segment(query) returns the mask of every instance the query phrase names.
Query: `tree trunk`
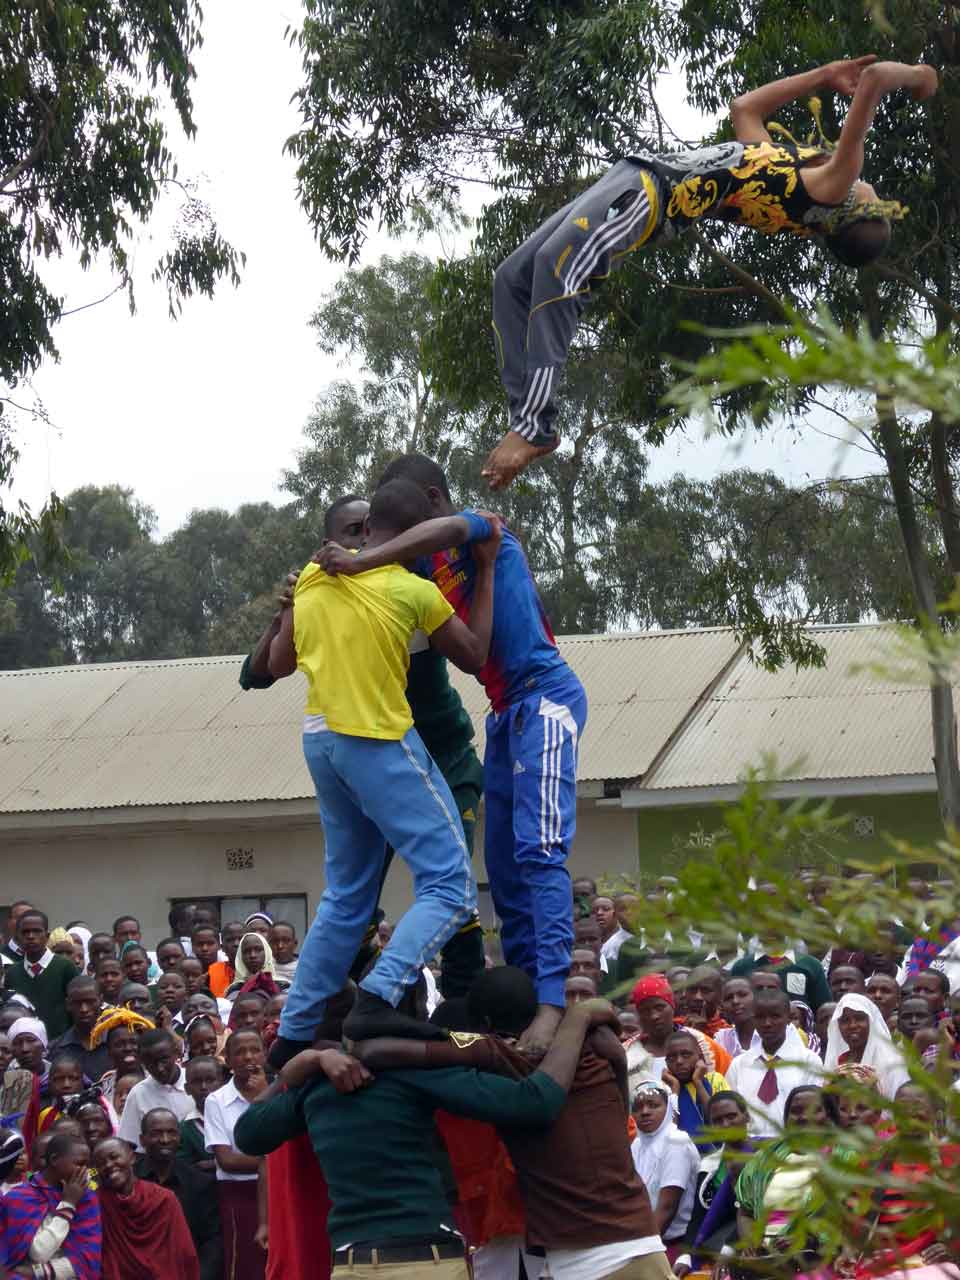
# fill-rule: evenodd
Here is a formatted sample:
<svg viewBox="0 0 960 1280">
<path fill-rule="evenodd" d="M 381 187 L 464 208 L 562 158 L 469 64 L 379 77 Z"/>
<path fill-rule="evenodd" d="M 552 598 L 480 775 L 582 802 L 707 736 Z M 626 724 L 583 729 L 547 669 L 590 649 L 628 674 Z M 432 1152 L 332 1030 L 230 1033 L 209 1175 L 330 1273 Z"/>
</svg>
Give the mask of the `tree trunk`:
<svg viewBox="0 0 960 1280">
<path fill-rule="evenodd" d="M 877 406 L 879 434 L 895 504 L 919 617 L 922 623 L 936 625 L 938 618 L 936 594 L 917 519 L 899 424 L 889 404 L 884 405 L 878 400 Z M 958 757 L 957 728 L 952 686 L 943 675 L 935 653 L 931 652 L 929 666 L 934 768 L 936 776 L 941 816 L 947 831 L 960 830 L 960 761 Z"/>
<path fill-rule="evenodd" d="M 905 449 L 894 407 L 888 399 L 877 396 L 876 405 L 879 440 L 886 464 L 909 570 L 918 617 L 922 627 L 937 626 L 939 622 L 936 592 L 917 516 Z M 938 656 L 930 644 L 928 655 L 934 764 L 941 817 L 948 834 L 960 829 L 960 760 L 957 741 L 957 724 L 952 685 L 944 676 Z M 876 295 L 865 290 L 864 297 L 871 330 L 875 338 L 881 336 Z"/>
</svg>

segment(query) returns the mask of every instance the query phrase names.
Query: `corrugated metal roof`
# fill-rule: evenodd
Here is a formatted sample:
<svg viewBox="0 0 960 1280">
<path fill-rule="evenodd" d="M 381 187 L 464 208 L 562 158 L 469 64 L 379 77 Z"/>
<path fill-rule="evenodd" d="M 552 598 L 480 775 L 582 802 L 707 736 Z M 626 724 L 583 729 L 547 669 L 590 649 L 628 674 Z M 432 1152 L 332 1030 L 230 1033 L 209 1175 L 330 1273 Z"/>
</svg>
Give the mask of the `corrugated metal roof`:
<svg viewBox="0 0 960 1280">
<path fill-rule="evenodd" d="M 304 697 L 302 677 L 296 676 L 265 693 L 244 693 L 237 683 L 240 658 L 226 657 L 159 662 L 104 664 L 0 673 L 0 813 L 17 813 L 309 797 L 313 793 L 302 757 L 298 732 Z M 735 649 L 732 637 L 722 630 L 561 639 L 561 649 L 589 690 L 590 718 L 580 757 L 580 781 L 640 777 Z M 481 750 L 487 701 L 480 684 L 452 668 L 454 681 L 476 726 Z"/>
<path fill-rule="evenodd" d="M 749 767 L 759 765 L 765 755 L 775 755 L 780 776 L 785 780 L 868 778 L 932 774 L 929 690 L 916 684 L 888 680 L 856 667 L 890 660 L 889 629 L 880 625 L 816 628 L 816 638 L 826 651 L 826 667 L 768 672 L 755 667 L 742 652 L 709 697 L 693 714 L 682 732 L 639 786 L 643 791 L 734 785 Z"/>
<path fill-rule="evenodd" d="M 851 665 L 882 658 L 885 648 L 882 626 L 816 629 L 828 659 L 826 668 L 768 674 L 751 665 L 727 629 L 715 629 L 560 638 L 561 650 L 587 688 L 590 712 L 580 754 L 579 780 L 634 779 L 645 792 L 730 785 L 766 753 L 776 753 L 789 778 L 834 779 L 931 773 L 928 693 L 920 687 L 887 683 L 868 674 L 850 675 Z M 299 745 L 304 683 L 299 675 L 264 693 L 244 693 L 237 683 L 240 658 L 220 657 L 160 662 L 107 664 L 0 673 L 0 813 L 28 813 L 157 805 L 309 798 L 312 790 Z M 477 681 L 451 669 L 482 746 L 487 700 Z"/>
</svg>

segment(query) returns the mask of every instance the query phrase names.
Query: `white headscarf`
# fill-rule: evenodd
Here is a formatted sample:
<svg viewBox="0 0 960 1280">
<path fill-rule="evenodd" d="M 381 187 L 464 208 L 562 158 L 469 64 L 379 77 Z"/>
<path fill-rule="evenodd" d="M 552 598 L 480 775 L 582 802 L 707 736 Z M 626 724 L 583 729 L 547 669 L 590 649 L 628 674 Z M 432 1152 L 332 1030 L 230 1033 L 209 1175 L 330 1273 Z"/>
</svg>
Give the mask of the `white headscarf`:
<svg viewBox="0 0 960 1280">
<path fill-rule="evenodd" d="M 17 1035 L 28 1034 L 39 1040 L 46 1050 L 48 1043 L 48 1034 L 44 1024 L 40 1019 L 29 1017 L 21 1017 L 13 1022 L 7 1033 L 11 1043 Z"/>
<path fill-rule="evenodd" d="M 631 1099 L 635 1100 L 640 1093 L 656 1092 L 665 1098 L 667 1104 L 664 1117 L 658 1129 L 652 1133 L 639 1132 L 631 1147 L 635 1167 L 646 1188 L 652 1204 L 656 1205 L 659 1192 L 665 1153 L 670 1143 L 677 1140 L 689 1141 L 687 1135 L 676 1128 L 677 1104 L 672 1092 L 664 1085 L 651 1077 L 643 1080 L 631 1089 Z"/>
<path fill-rule="evenodd" d="M 243 943 L 248 937 L 257 939 L 263 946 L 265 958 L 263 967 L 260 972 L 266 973 L 275 979 L 276 975 L 275 962 L 271 947 L 267 939 L 258 933 L 251 931 L 244 934 L 240 941 L 235 960 L 235 982 L 245 982 L 252 975 L 243 960 Z"/>
<path fill-rule="evenodd" d="M 839 1001 L 828 1026 L 827 1045 L 824 1065 L 827 1072 L 836 1072 L 840 1066 L 839 1059 L 849 1048 L 840 1031 L 839 1020 L 844 1010 L 850 1010 L 868 1016 L 870 1023 L 868 1036 L 860 1061 L 860 1065 L 873 1068 L 878 1074 L 878 1089 L 886 1098 L 893 1098 L 898 1088 L 910 1079 L 903 1055 L 892 1040 L 890 1032 L 879 1009 L 867 996 L 857 993 L 847 993 Z"/>
<path fill-rule="evenodd" d="M 68 932 L 72 938 L 82 946 L 84 958 L 84 970 L 89 963 L 89 942 L 92 935 L 92 931 L 81 923 L 68 928 Z"/>
</svg>

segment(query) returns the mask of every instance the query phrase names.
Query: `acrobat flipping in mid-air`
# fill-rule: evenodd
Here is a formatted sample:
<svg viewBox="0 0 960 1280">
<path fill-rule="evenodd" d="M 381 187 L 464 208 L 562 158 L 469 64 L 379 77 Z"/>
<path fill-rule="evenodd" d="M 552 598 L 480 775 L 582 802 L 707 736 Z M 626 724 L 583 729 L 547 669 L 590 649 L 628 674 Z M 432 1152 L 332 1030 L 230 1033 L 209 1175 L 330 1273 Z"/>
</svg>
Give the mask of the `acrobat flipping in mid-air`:
<svg viewBox="0 0 960 1280">
<path fill-rule="evenodd" d="M 589 298 L 593 282 L 606 277 L 631 251 L 672 239 L 700 218 L 718 218 L 765 232 L 818 237 L 845 266 L 865 266 L 883 251 L 890 237 L 890 223 L 907 212 L 898 203 L 881 200 L 869 184 L 860 180 L 864 159 L 864 139 L 883 95 L 904 88 L 920 101 L 935 95 L 939 80 L 932 66 L 880 62 L 871 54 L 775 81 L 735 99 L 730 110 L 737 141 L 668 154 L 638 153 L 615 163 L 599 180 L 542 224 L 494 273 L 493 326 L 501 377 L 509 397 L 510 429 L 487 459 L 482 472 L 495 490 L 507 486 L 529 463 L 557 448 L 555 390 L 581 314 Z M 783 105 L 827 88 L 854 98 L 834 149 L 775 142 L 764 123 Z"/>
</svg>

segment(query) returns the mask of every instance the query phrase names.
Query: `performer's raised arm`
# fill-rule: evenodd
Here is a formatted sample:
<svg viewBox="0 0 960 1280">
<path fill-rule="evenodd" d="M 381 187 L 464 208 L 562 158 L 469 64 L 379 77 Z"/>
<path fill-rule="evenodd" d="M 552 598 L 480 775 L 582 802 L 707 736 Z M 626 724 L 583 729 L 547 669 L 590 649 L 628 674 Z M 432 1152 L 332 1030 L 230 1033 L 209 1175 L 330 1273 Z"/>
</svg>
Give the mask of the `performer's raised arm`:
<svg viewBox="0 0 960 1280">
<path fill-rule="evenodd" d="M 856 59 L 836 61 L 803 73 L 782 78 L 759 87 L 735 98 L 731 104 L 731 117 L 737 141 L 752 142 L 773 141 L 765 126 L 767 120 L 783 106 L 826 89 L 850 95 L 854 93 L 864 70 L 876 61 L 876 54 L 868 54 Z"/>
<path fill-rule="evenodd" d="M 805 174 L 805 185 L 812 196 L 825 203 L 841 201 L 860 177 L 864 164 L 864 139 L 873 122 L 878 105 L 885 95 L 900 88 L 907 88 L 915 98 L 921 101 L 933 96 L 937 92 L 938 76 L 934 68 L 926 64 L 910 65 L 893 62 L 874 62 L 861 70 L 853 95 L 853 100 L 844 122 L 836 148 L 827 163 Z"/>
</svg>

